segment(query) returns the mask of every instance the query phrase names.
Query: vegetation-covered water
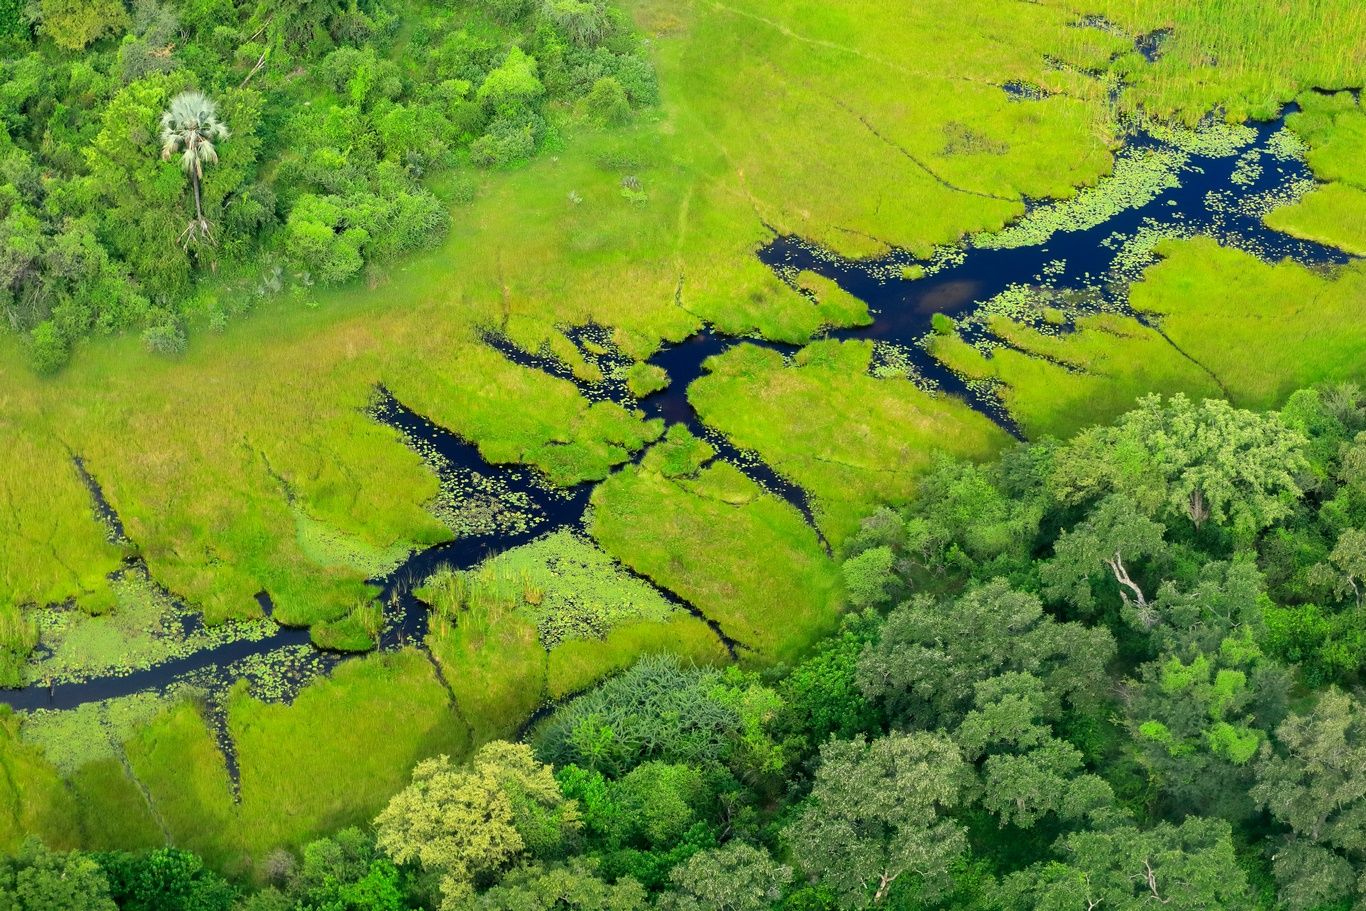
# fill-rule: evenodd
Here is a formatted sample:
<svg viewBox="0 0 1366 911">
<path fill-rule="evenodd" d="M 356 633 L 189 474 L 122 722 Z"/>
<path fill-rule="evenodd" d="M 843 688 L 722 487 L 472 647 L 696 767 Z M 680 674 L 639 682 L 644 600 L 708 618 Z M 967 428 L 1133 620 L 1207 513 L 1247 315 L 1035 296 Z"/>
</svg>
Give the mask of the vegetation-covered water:
<svg viewBox="0 0 1366 911">
<path fill-rule="evenodd" d="M 831 337 L 874 342 L 874 369 L 899 369 L 923 385 L 960 398 L 1018 437 L 1019 431 L 989 387 L 967 382 L 940 363 L 921 345 L 937 313 L 956 318 L 956 331 L 974 345 L 1010 345 L 974 315 L 1020 288 L 1042 288 L 1069 307 L 1053 329 L 1066 333 L 1076 313 L 1111 310 L 1146 320 L 1127 306 L 1127 286 L 1153 258 L 1152 243 L 1165 236 L 1208 235 L 1272 261 L 1289 257 L 1306 264 L 1325 265 L 1346 261 L 1342 251 L 1267 230 L 1260 218 L 1269 208 L 1298 196 L 1314 183 L 1279 120 L 1209 133 L 1138 131 L 1120 153 L 1114 175 L 1069 201 L 1039 203 L 1020 221 L 995 234 L 978 235 L 923 262 L 899 252 L 871 262 L 844 260 L 793 237 L 779 237 L 758 252 L 761 260 L 790 282 L 805 270 L 826 276 L 870 306 L 871 325 L 830 330 Z M 410 591 L 438 567 L 472 568 L 488 557 L 556 530 L 582 527 L 592 488 L 585 484 L 566 490 L 554 488 L 531 469 L 484 463 L 475 446 L 419 415 L 381 388 L 372 417 L 398 430 L 443 481 L 444 501 L 456 510 L 470 496 L 502 505 L 453 540 L 412 554 L 395 569 L 375 580 L 386 614 L 379 649 L 423 645 L 429 612 Z M 669 374 L 669 387 L 639 399 L 631 394 L 624 375 L 631 362 L 612 347 L 607 329 L 586 325 L 565 330 L 585 358 L 601 369 L 602 382 L 578 380 L 566 364 L 546 354 L 525 352 L 493 334 L 487 343 L 518 364 L 573 381 L 589 400 L 610 400 L 687 429 L 712 444 L 721 459 L 797 509 L 815 526 L 808 494 L 762 461 L 704 424 L 686 397 L 689 384 L 704 373 L 706 359 L 740 343 L 760 344 L 791 355 L 798 346 L 723 336 L 707 330 L 657 352 L 648 362 Z M 301 661 L 310 633 L 264 621 L 233 628 L 198 650 L 150 665 L 38 683 L 0 694 L 15 709 L 61 709 L 144 691 L 162 691 L 187 681 L 220 696 L 254 661 L 288 655 L 272 693 L 287 700 L 303 683 L 342 660 L 341 654 L 317 652 Z M 125 536 L 118 517 L 78 458 L 74 461 L 113 540 Z M 203 630 L 202 620 L 187 610 L 179 634 L 187 640 Z M 710 619 L 709 627 L 733 654 L 738 646 Z M 662 592 L 670 601 L 702 615 L 672 592 Z M 136 557 L 123 572 L 146 572 Z M 218 718 L 220 745 L 232 750 Z M 269 616 L 269 593 L 259 596 Z"/>
</svg>

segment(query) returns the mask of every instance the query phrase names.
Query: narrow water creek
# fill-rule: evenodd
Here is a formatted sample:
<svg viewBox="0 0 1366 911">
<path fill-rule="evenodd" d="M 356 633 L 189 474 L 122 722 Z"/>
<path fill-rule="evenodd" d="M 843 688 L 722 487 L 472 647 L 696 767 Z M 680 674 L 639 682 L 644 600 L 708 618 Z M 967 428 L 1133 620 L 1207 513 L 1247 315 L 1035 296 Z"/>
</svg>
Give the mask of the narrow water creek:
<svg viewBox="0 0 1366 911">
<path fill-rule="evenodd" d="M 789 282 L 805 270 L 823 275 L 868 304 L 874 321 L 863 327 L 830 329 L 830 338 L 875 342 L 874 370 L 894 356 L 916 382 L 941 394 L 956 396 L 1016 436 L 1020 433 L 988 388 L 966 382 L 930 356 L 920 344 L 937 312 L 958 318 L 967 341 L 982 341 L 989 333 L 983 321 L 967 320 L 987 301 L 1015 286 L 1042 286 L 1089 301 L 1085 304 L 1146 320 L 1127 306 L 1127 287 L 1147 262 L 1145 239 L 1156 234 L 1208 235 L 1272 261 L 1287 257 L 1312 266 L 1346 262 L 1343 252 L 1269 231 L 1259 222 L 1262 211 L 1312 183 L 1303 162 L 1281 152 L 1283 118 L 1258 125 L 1233 154 L 1207 154 L 1140 132 L 1124 147 L 1122 157 L 1161 152 L 1174 162 L 1167 185 L 1134 205 L 1121 204 L 1094 223 L 1066 223 L 1038 242 L 1004 246 L 990 239 L 973 239 L 921 261 L 901 251 L 868 262 L 844 259 L 792 237 L 778 237 L 757 252 L 761 260 Z M 375 583 L 387 617 L 378 648 L 392 650 L 425 642 L 429 611 L 411 592 L 438 567 L 470 569 L 489 557 L 561 528 L 582 528 L 593 485 L 563 490 L 550 487 L 533 469 L 485 464 L 473 445 L 408 408 L 385 389 L 379 389 L 372 416 L 397 430 L 443 480 L 477 475 L 520 504 L 525 521 L 484 529 L 415 553 Z M 606 328 L 566 327 L 565 334 L 605 375 L 601 382 L 582 382 L 565 364 L 546 354 L 526 352 L 494 334 L 486 342 L 513 362 L 571 380 L 589 400 L 611 400 L 669 424 L 680 423 L 715 447 L 718 459 L 733 464 L 762 487 L 791 504 L 817 529 L 808 494 L 772 467 L 704 424 L 687 399 L 687 387 L 704 373 L 704 361 L 740 343 L 761 344 L 791 357 L 799 346 L 723 336 L 708 329 L 656 353 L 649 361 L 668 372 L 670 387 L 638 401 L 627 392 L 622 370 L 630 362 L 614 352 Z M 308 631 L 276 626 L 264 635 L 226 641 L 143 669 L 0 691 L 0 700 L 19 710 L 61 709 L 189 683 L 209 691 L 210 717 L 231 774 L 236 768 L 221 701 L 247 661 L 306 650 Z M 118 515 L 78 456 L 72 462 L 91 493 L 92 506 L 115 538 L 127 544 Z M 278 698 L 288 699 L 302 685 L 346 657 L 317 652 L 312 659 L 296 663 L 295 678 Z M 732 654 L 745 647 L 676 593 L 660 590 L 669 601 L 703 619 Z M 1053 204 L 1040 202 L 1026 219 L 1048 212 Z M 269 595 L 260 598 L 269 615 Z"/>
</svg>

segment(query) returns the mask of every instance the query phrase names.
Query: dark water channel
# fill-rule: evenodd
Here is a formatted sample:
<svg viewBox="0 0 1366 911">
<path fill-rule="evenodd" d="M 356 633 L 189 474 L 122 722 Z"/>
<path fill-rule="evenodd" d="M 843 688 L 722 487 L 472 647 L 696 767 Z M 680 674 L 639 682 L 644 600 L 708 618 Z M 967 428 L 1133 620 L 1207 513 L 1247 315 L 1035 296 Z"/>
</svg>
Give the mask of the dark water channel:
<svg viewBox="0 0 1366 911">
<path fill-rule="evenodd" d="M 967 383 L 928 355 L 918 343 L 930 330 L 933 315 L 970 316 L 983 302 L 1017 284 L 1073 292 L 1125 313 L 1127 285 L 1142 265 L 1124 259 L 1125 242 L 1150 229 L 1210 235 L 1272 261 L 1289 257 L 1308 265 L 1332 265 L 1348 260 L 1341 251 L 1272 232 L 1261 225 L 1257 200 L 1267 199 L 1310 178 L 1302 161 L 1272 155 L 1273 138 L 1284 120 L 1258 124 L 1248 148 L 1262 150 L 1257 169 L 1248 169 L 1238 154 L 1221 157 L 1191 154 L 1177 174 L 1179 183 L 1139 206 L 1121 209 L 1094 227 L 1058 231 L 1041 244 L 996 250 L 971 242 L 922 262 L 901 251 L 871 262 L 844 259 L 792 237 L 778 237 L 757 252 L 761 260 L 789 281 L 805 269 L 827 277 L 868 304 L 873 320 L 867 327 L 830 329 L 829 337 L 876 342 L 874 368 L 894 349 L 917 382 L 942 394 L 956 396 L 1012 433 L 1019 432 L 989 391 Z M 411 554 L 396 570 L 374 581 L 388 618 L 378 646 L 387 651 L 424 642 L 429 611 L 411 592 L 438 567 L 472 568 L 488 557 L 560 528 L 581 528 L 592 489 L 587 483 L 566 491 L 552 488 L 533 469 L 485 464 L 472 444 L 414 412 L 381 388 L 372 415 L 398 431 L 444 481 L 471 473 L 495 480 L 500 490 L 521 502 L 530 519 L 511 528 L 489 529 Z M 679 423 L 717 448 L 717 456 L 798 509 L 815 528 L 807 493 L 764 462 L 705 425 L 687 400 L 687 386 L 703 374 L 705 360 L 743 342 L 765 345 L 790 357 L 798 346 L 723 336 L 708 329 L 656 353 L 649 361 L 669 373 L 670 387 L 638 401 L 627 391 L 623 374 L 630 361 L 616 353 L 604 327 L 566 327 L 565 334 L 605 376 L 600 382 L 585 382 L 548 352 L 526 352 L 493 333 L 485 341 L 513 362 L 572 381 L 588 399 L 614 401 L 670 424 Z M 240 662 L 301 648 L 309 639 L 307 630 L 282 627 L 264 638 L 231 641 L 130 673 L 0 692 L 0 700 L 19 710 L 62 709 L 145 691 L 160 691 L 189 680 L 220 695 L 231 685 Z M 92 495 L 93 506 L 113 535 L 124 536 L 116 512 L 78 458 L 75 464 Z M 220 711 L 209 711 L 232 772 L 236 766 Z M 1160 140 L 1141 132 L 1129 140 L 1130 152 L 1166 148 Z M 344 657 L 328 654 L 310 666 L 309 676 L 326 670 Z M 703 616 L 731 652 L 744 647 Z M 969 341 L 987 331 L 967 320 L 962 329 Z M 697 608 L 665 590 L 669 600 L 701 617 Z"/>
</svg>

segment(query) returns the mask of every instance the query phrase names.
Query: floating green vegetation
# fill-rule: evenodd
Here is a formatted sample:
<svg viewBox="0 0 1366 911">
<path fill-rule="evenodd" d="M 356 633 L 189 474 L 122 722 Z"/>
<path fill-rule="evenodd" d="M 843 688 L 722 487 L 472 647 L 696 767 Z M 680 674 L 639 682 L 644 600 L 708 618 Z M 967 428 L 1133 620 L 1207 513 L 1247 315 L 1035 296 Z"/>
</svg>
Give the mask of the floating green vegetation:
<svg viewBox="0 0 1366 911">
<path fill-rule="evenodd" d="M 915 367 L 914 359 L 915 355 L 910 347 L 902 344 L 879 341 L 874 343 L 870 375 L 879 379 L 888 379 L 899 378 L 909 380 L 922 388 L 927 388 L 927 381 Z"/>
<path fill-rule="evenodd" d="M 158 715 L 175 696 L 147 692 L 114 699 L 85 703 L 76 708 L 64 710 L 36 710 L 25 715 L 20 731 L 22 739 L 42 750 L 48 761 L 65 776 L 73 775 L 81 766 L 104 759 L 120 759 L 124 743 L 133 737 L 136 730 Z"/>
<path fill-rule="evenodd" d="M 277 630 L 276 624 L 270 620 L 231 621 L 215 626 L 204 626 L 202 615 L 183 606 L 152 580 L 142 566 L 134 566 L 119 572 L 111 582 L 114 604 L 107 612 L 94 616 L 72 608 L 46 610 L 38 614 L 39 646 L 25 667 L 24 676 L 28 683 L 57 683 L 78 681 L 97 676 L 119 676 L 232 641 L 261 640 Z"/>
<path fill-rule="evenodd" d="M 522 492 L 510 490 L 505 480 L 494 474 L 452 464 L 438 454 L 433 454 L 439 461 L 437 466 L 441 481 L 441 491 L 429 505 L 430 510 L 458 537 L 519 533 L 535 527 L 545 520 L 529 496 Z"/>
<path fill-rule="evenodd" d="M 1122 152 L 1116 158 L 1113 172 L 1093 186 L 1082 188 L 1073 197 L 1036 207 L 1018 221 L 998 232 L 973 235 L 972 244 L 985 249 L 1002 249 L 1041 245 L 1058 232 L 1084 230 L 1098 226 L 1121 211 L 1146 205 L 1163 192 L 1179 185 L 1178 175 L 1189 160 L 1186 153 L 1169 149 L 1138 149 Z"/>
<path fill-rule="evenodd" d="M 290 702 L 309 683 L 321 676 L 333 663 L 310 644 L 299 643 L 275 649 L 266 654 L 255 654 L 235 662 L 212 680 L 203 680 L 205 686 L 215 683 L 221 688 L 224 680 L 245 681 L 249 695 L 264 702 Z"/>
<path fill-rule="evenodd" d="M 626 372 L 625 378 L 628 390 L 632 396 L 639 399 L 664 389 L 669 385 L 669 378 L 667 372 L 661 367 L 643 362 L 635 362 Z"/>
<path fill-rule="evenodd" d="M 651 585 L 627 572 L 589 540 L 571 530 L 560 530 L 492 558 L 471 571 L 438 573 L 419 590 L 419 597 L 431 597 L 439 617 L 479 624 L 478 605 L 505 605 L 535 627 L 542 645 L 549 650 L 570 639 L 603 639 L 618 625 L 634 621 L 663 621 L 677 609 Z M 497 625 L 501 617 L 485 615 L 487 626 Z"/>
<path fill-rule="evenodd" d="M 1309 147 L 1296 131 L 1287 126 L 1276 131 L 1269 137 L 1266 146 L 1268 152 L 1274 158 L 1281 161 L 1305 160 Z"/>
<path fill-rule="evenodd" d="M 1252 149 L 1240 155 L 1230 179 L 1235 185 L 1246 186 L 1254 183 L 1263 175 L 1262 150 Z"/>
<path fill-rule="evenodd" d="M 1143 270 L 1158 260 L 1157 248 L 1165 240 L 1189 235 L 1190 229 L 1180 224 L 1164 224 L 1151 219 L 1146 220 L 1133 234 L 1115 233 L 1103 240 L 1100 244 L 1110 249 L 1118 249 L 1111 262 L 1111 274 L 1107 277 L 1112 285 L 1125 286 L 1139 279 Z M 1112 297 L 1102 295 L 1099 299 L 1103 306 L 1112 303 Z"/>
<path fill-rule="evenodd" d="M 1176 122 L 1141 116 L 1136 119 L 1135 126 L 1163 142 L 1190 155 L 1206 157 L 1230 157 L 1236 155 L 1255 139 L 1257 134 L 1254 128 L 1244 123 L 1231 123 L 1206 117 L 1197 126 L 1192 127 Z"/>
</svg>

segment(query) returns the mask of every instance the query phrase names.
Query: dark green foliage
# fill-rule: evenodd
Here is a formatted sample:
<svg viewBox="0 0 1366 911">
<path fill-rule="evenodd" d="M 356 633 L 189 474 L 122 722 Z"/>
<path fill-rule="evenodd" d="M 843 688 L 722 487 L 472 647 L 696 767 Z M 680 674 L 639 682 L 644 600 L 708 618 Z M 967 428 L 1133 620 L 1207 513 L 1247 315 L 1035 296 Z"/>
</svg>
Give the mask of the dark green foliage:
<svg viewBox="0 0 1366 911">
<path fill-rule="evenodd" d="M 0 862 L 0 906 L 17 911 L 115 911 L 117 907 L 111 898 L 109 884 L 100 866 L 94 858 L 76 853 L 52 852 L 34 839 L 25 842 L 18 854 Z"/>
<path fill-rule="evenodd" d="M 167 848 L 140 855 L 121 853 L 96 855 L 107 876 L 111 893 L 121 911 L 229 911 L 237 895 L 237 890 L 216 873 L 205 868 L 203 861 L 194 854 L 172 848 Z"/>
<path fill-rule="evenodd" d="M 822 643 L 814 654 L 796 666 L 784 680 L 780 689 L 785 703 L 779 726 L 790 729 L 810 743 L 820 743 L 833 734 L 845 740 L 859 733 L 870 733 L 880 725 L 880 713 L 864 696 L 858 684 L 858 662 L 866 646 L 875 639 L 880 622 L 876 615 L 866 614 L 848 619 L 840 635 Z"/>
<path fill-rule="evenodd" d="M 1105 907 L 1130 911 L 1157 906 L 1192 911 L 1249 907 L 1250 898 L 1245 875 L 1237 867 L 1227 822 L 1190 818 L 1177 827 L 1165 823 L 1146 831 L 1126 825 L 1070 835 L 1059 843 L 1060 862 L 1038 865 L 1008 878 L 1003 889 L 1006 908 L 1030 911 L 1035 909 Z"/>
<path fill-rule="evenodd" d="M 595 81 L 592 88 L 584 100 L 584 108 L 588 117 L 598 123 L 610 126 L 621 125 L 629 119 L 631 111 L 630 102 L 624 89 L 619 81 L 611 76 L 604 76 Z"/>
<path fill-rule="evenodd" d="M 1057 718 L 1064 707 L 1090 704 L 1102 695 L 1106 681 L 1104 669 L 1114 650 L 1112 638 L 1105 629 L 1087 628 L 1075 623 L 1058 623 L 1045 614 L 1037 596 L 1011 590 L 1003 580 L 974 588 L 957 600 L 943 601 L 921 596 L 889 614 L 877 642 L 870 646 L 859 663 L 858 682 L 865 696 L 883 707 L 893 724 L 908 727 L 953 726 L 960 723 L 972 704 L 976 683 L 1004 673 L 1021 672 L 1040 677 L 1046 683 L 1043 717 Z"/>
<path fill-rule="evenodd" d="M 631 669 L 557 711 L 537 733 L 535 739 L 538 756 L 557 765 L 572 763 L 614 774 L 624 774 L 647 759 L 692 763 L 719 761 L 730 755 L 742 730 L 740 710 L 717 697 L 722 675 L 715 670 L 683 667 L 674 657 L 660 656 L 642 659 Z"/>
<path fill-rule="evenodd" d="M 173 355 L 182 350 L 194 285 L 212 271 L 237 284 L 234 294 L 266 293 L 288 283 L 339 283 L 437 240 L 449 224 L 446 205 L 421 184 L 424 177 L 461 165 L 504 166 L 529 159 L 582 102 L 592 119 L 614 125 L 657 98 L 654 76 L 624 18 L 600 3 L 485 0 L 453 9 L 325 0 L 290 0 L 282 5 L 101 0 L 44 0 L 31 6 L 46 42 L 19 45 L 0 64 L 0 312 L 8 329 L 29 335 L 32 364 L 43 373 L 59 370 L 80 338 L 93 333 L 142 331 L 149 349 Z M 209 97 L 228 133 L 214 138 L 215 157 L 202 162 L 202 178 L 182 172 L 179 147 L 164 162 L 157 124 L 172 98 L 189 89 Z M 23 5 L 0 0 L 0 48 L 28 32 Z"/>
</svg>

